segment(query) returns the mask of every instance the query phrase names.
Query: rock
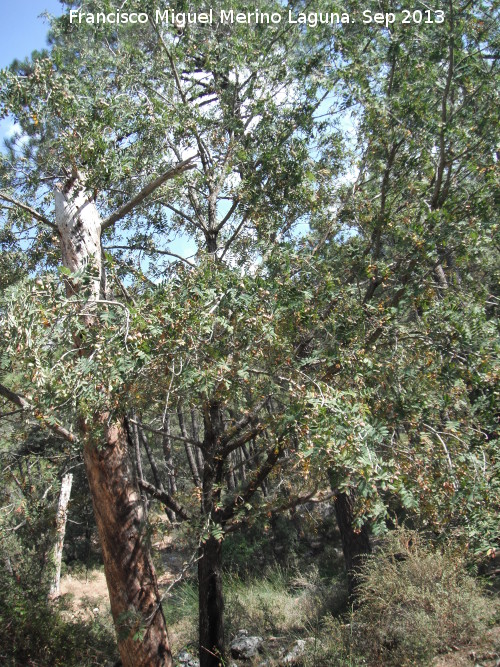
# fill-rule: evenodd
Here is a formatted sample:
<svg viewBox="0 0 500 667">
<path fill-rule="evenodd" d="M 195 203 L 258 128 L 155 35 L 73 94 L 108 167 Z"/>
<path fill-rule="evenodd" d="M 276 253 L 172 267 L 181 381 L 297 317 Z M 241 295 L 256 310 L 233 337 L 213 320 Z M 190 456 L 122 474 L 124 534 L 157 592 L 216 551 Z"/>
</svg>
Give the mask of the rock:
<svg viewBox="0 0 500 667">
<path fill-rule="evenodd" d="M 300 639 L 295 642 L 284 656 L 280 659 L 279 664 L 282 665 L 292 665 L 296 664 L 303 655 L 306 649 L 307 642 L 312 640 Z"/>
<path fill-rule="evenodd" d="M 248 636 L 248 631 L 244 630 L 239 630 L 237 634 L 230 644 L 231 656 L 236 659 L 249 660 L 258 654 L 262 647 L 263 639 L 257 636 Z"/>
<path fill-rule="evenodd" d="M 194 658 L 191 654 L 186 651 L 181 651 L 177 659 L 177 664 L 181 667 L 199 667 L 200 664 L 198 659 Z"/>
</svg>

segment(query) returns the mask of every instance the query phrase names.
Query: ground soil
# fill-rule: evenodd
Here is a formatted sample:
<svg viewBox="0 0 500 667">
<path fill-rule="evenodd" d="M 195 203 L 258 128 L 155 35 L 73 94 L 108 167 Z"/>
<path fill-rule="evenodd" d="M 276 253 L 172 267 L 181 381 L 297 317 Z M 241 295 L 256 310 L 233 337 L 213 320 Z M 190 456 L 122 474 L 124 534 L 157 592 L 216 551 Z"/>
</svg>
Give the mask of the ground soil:
<svg viewBox="0 0 500 667">
<path fill-rule="evenodd" d="M 110 610 L 107 589 L 104 572 L 96 569 L 87 573 L 67 574 L 61 578 L 61 594 L 69 605 L 67 613 L 69 617 L 77 618 L 94 619 L 100 616 L 110 616 Z M 481 641 L 465 647 L 460 647 L 446 654 L 437 657 L 433 663 L 433 667 L 500 667 L 500 625 L 489 629 Z M 160 587 L 162 591 L 166 590 L 178 576 L 189 558 L 189 554 L 179 548 L 167 539 L 155 546 L 160 556 L 164 571 L 159 578 Z"/>
<path fill-rule="evenodd" d="M 466 647 L 462 647 L 447 654 L 438 657 L 432 667 L 500 667 L 500 626 L 495 626 L 489 630 L 479 642 Z"/>
</svg>

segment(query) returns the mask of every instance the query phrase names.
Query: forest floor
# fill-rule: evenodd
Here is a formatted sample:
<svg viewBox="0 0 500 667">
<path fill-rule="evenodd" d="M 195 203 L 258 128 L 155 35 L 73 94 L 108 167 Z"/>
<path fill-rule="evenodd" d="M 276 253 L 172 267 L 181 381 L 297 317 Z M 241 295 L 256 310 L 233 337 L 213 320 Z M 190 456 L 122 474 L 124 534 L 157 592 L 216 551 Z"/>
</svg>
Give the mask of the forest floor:
<svg viewBox="0 0 500 667">
<path fill-rule="evenodd" d="M 473 667 L 500 667 L 500 626 L 497 625 L 487 631 L 481 641 L 470 645 L 466 647 L 462 647 L 454 651 L 436 658 L 433 667 Z"/>
<path fill-rule="evenodd" d="M 66 613 L 68 618 L 97 622 L 102 621 L 111 627 L 111 617 L 105 577 L 102 569 L 93 569 L 86 572 L 68 573 L 63 576 L 61 582 L 61 594 L 67 605 Z M 488 629 L 481 640 L 439 656 L 432 663 L 433 667 L 500 667 L 500 625 Z M 159 579 L 160 588 L 163 594 L 178 577 L 190 555 L 185 549 L 180 548 L 170 540 L 166 539 L 161 544 L 157 544 L 157 553 L 163 565 L 163 571 Z M 169 619 L 169 633 L 174 655 L 187 647 L 190 652 L 195 652 L 193 640 L 196 633 L 196 622 L 195 613 L 196 599 L 195 591 L 191 590 L 190 611 L 181 615 L 182 619 L 174 623 Z M 265 643 L 271 645 L 273 637 L 269 636 L 266 642 L 266 631 L 262 630 L 257 632 L 264 636 Z M 289 643 L 293 643 L 298 635 L 290 632 Z M 277 602 L 278 607 L 284 603 L 280 598 Z M 245 627 L 245 623 L 241 622 L 241 627 Z M 258 598 L 262 591 L 257 591 Z M 175 600 L 176 607 L 179 601 Z"/>
</svg>

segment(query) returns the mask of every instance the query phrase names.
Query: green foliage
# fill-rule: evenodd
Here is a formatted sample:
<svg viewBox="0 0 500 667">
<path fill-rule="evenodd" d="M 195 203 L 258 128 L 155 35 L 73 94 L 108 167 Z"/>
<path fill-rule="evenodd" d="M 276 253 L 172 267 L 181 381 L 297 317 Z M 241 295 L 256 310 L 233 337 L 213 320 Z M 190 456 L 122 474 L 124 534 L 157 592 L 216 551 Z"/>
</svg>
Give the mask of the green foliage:
<svg viewBox="0 0 500 667">
<path fill-rule="evenodd" d="M 96 412 L 135 413 L 159 428 L 181 404 L 194 412 L 208 440 L 212 434 L 207 413 L 216 406 L 226 435 L 239 420 L 250 415 L 240 446 L 253 443 L 252 468 L 239 450 L 247 476 L 266 469 L 267 490 L 240 477 L 231 491 L 223 485 L 237 436 L 224 443 L 219 431 L 205 470 L 218 469 L 195 494 L 190 481 L 178 484 L 178 498 L 192 511 L 201 505 L 206 532 L 222 540 L 229 520 L 232 529 L 288 507 L 294 496 L 326 488 L 355 494 L 356 529 L 368 523 L 374 536 L 400 521 L 453 538 L 478 561 L 497 548 L 500 483 L 496 414 L 498 399 L 498 108 L 498 27 L 487 4 L 449 1 L 443 22 L 405 26 L 399 21 L 389 28 L 357 22 L 337 30 L 239 26 L 135 27 L 70 25 L 66 16 L 52 23 L 52 49 L 0 73 L 0 111 L 19 122 L 24 140 L 12 139 L 0 164 L 2 214 L 1 381 L 35 404 L 34 418 L 42 425 L 91 423 Z M 197 168 L 164 185 L 103 234 L 109 297 L 89 305 L 93 327 L 80 311 L 89 274 L 52 269 L 58 263 L 59 243 L 54 231 L 51 187 L 65 182 L 77 168 L 103 219 L 188 153 L 198 156 Z M 168 263 L 170 243 L 178 232 L 189 237 L 198 251 L 182 263 Z M 416 591 L 411 621 L 424 635 L 429 621 L 425 600 L 407 571 L 408 586 Z M 255 557 L 258 545 L 233 536 L 223 545 L 226 554 L 238 560 Z M 296 537 L 279 515 L 272 525 L 287 558 L 297 551 Z M 10 200 L 14 194 L 47 218 L 32 232 L 32 213 Z M 173 432 L 170 447 L 177 466 L 184 453 Z M 407 651 L 425 651 L 410 627 Z M 423 572 L 414 574 L 424 580 L 430 557 L 418 546 Z M 63 283 L 70 278 L 83 292 L 70 298 Z M 152 4 L 130 0 L 126 9 L 154 10 Z M 348 0 L 344 8 L 353 15 L 364 8 L 362 2 Z M 445 562 L 440 580 L 455 591 Z M 396 576 L 383 558 L 379 576 Z M 96 11 L 99 2 L 84 0 L 82 11 Z M 100 440 L 97 424 L 89 437 Z M 109 0 L 106 11 L 121 4 Z M 403 562 L 414 562 L 411 549 Z"/>
<path fill-rule="evenodd" d="M 112 628 L 102 625 L 102 621 L 68 620 L 69 613 L 62 604 L 54 605 L 47 602 L 46 591 L 30 578 L 27 567 L 23 568 L 22 579 L 18 580 L 8 573 L 3 565 L 0 568 L 0 659 L 5 667 L 19 667 L 30 664 L 39 667 L 83 667 L 103 663 L 116 658 L 115 640 Z"/>
</svg>

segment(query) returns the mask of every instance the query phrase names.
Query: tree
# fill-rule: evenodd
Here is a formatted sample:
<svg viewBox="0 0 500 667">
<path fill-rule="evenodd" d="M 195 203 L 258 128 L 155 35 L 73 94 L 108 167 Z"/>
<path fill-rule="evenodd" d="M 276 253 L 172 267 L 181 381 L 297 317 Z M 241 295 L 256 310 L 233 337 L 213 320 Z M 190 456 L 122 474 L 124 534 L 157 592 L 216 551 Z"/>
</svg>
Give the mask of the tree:
<svg viewBox="0 0 500 667">
<path fill-rule="evenodd" d="M 341 193 L 333 215 L 329 212 L 314 216 L 311 223 L 316 232 L 311 242 L 319 262 L 313 280 L 322 274 L 328 297 L 322 304 L 322 325 L 309 340 L 309 350 L 329 360 L 316 377 L 355 390 L 367 427 L 360 434 L 364 442 L 352 449 L 346 461 L 335 448 L 330 467 L 338 490 L 355 497 L 353 511 L 344 512 L 344 524 L 351 527 L 343 543 L 362 536 L 368 519 L 373 529 L 391 513 L 410 516 L 439 531 L 453 523 L 486 554 L 496 538 L 495 529 L 479 547 L 477 530 L 469 525 L 470 499 L 491 494 L 495 465 L 496 436 L 476 399 L 479 395 L 490 406 L 496 351 L 492 305 L 498 301 L 490 279 L 498 269 L 492 258 L 497 224 L 494 177 L 498 120 L 497 61 L 492 55 L 498 39 L 497 26 L 487 3 L 478 6 L 449 2 L 441 22 L 434 22 L 424 31 L 416 24 L 406 29 L 399 18 L 386 30 L 358 25 L 337 35 L 336 47 L 346 65 L 343 98 L 356 120 L 356 142 L 353 146 L 353 171 L 355 175 Z M 480 456 L 487 462 L 480 482 L 477 475 Z M 360 9 L 353 2 L 350 12 Z"/>
<path fill-rule="evenodd" d="M 172 664 L 154 570 L 144 538 L 142 506 L 134 484 L 128 458 L 126 425 L 123 416 L 114 417 L 104 402 L 99 411 L 91 415 L 78 408 L 78 429 L 84 441 L 84 457 L 100 537 L 113 616 L 118 632 L 120 651 L 124 665 L 151 664 Z M 105 273 L 102 262 L 101 247 L 101 231 L 103 222 L 92 199 L 85 190 L 86 186 L 85 177 L 73 166 L 71 176 L 55 187 L 55 222 L 33 209 L 27 211 L 34 219 L 55 231 L 59 235 L 62 264 L 67 273 L 65 283 L 67 296 L 80 303 L 76 315 L 81 317 L 83 326 L 73 339 L 74 351 L 80 358 L 88 355 L 83 342 L 86 333 L 96 321 L 93 312 L 100 303 L 105 303 Z M 117 221 L 167 180 L 192 167 L 191 160 L 185 160 L 158 177 L 147 185 L 114 216 Z M 26 211 L 26 205 L 12 198 L 9 194 L 2 192 L 1 197 L 22 211 Z M 86 275 L 86 284 L 72 278 L 73 274 Z M 90 422 L 98 425 L 98 433 L 91 433 Z M 13 397 L 18 402 L 25 400 L 20 397 Z M 68 439 L 74 440 L 75 436 L 68 434 Z M 143 633 L 140 641 L 136 640 Z"/>
<path fill-rule="evenodd" d="M 247 225 L 265 221 L 258 234 L 277 233 L 274 219 L 280 207 L 289 211 L 292 220 L 300 215 L 308 195 L 307 187 L 297 203 L 288 201 L 285 190 L 294 182 L 300 187 L 301 160 L 306 143 L 296 128 L 305 128 L 317 102 L 306 87 L 299 95 L 297 88 L 279 117 L 275 97 L 297 85 L 282 66 L 282 47 L 289 37 L 276 31 L 266 37 L 269 50 L 260 39 L 248 41 L 246 31 L 236 30 L 221 62 L 221 41 L 226 32 L 222 27 L 209 42 L 203 63 L 193 49 L 193 35 L 178 40 L 173 30 L 147 32 L 144 47 L 151 57 L 144 72 L 130 60 L 136 47 L 128 32 L 123 39 L 112 32 L 92 31 L 102 48 L 86 43 L 86 32 L 77 40 L 64 19 L 54 29 L 54 46 L 50 56 L 15 66 L 4 78 L 3 98 L 6 110 L 14 115 L 30 140 L 18 151 L 12 142 L 9 163 L 4 161 L 2 198 L 9 208 L 8 222 L 21 232 L 32 218 L 40 222 L 39 242 L 48 249 L 54 240 L 47 232 L 59 235 L 66 294 L 62 293 L 52 279 L 42 280 L 31 294 L 43 299 L 35 309 L 38 327 L 54 307 L 69 327 L 59 329 L 61 346 L 36 344 L 37 390 L 28 390 L 45 422 L 54 426 L 54 398 L 72 406 L 70 414 L 84 443 L 85 461 L 102 545 L 114 619 L 118 628 L 126 615 L 136 611 L 141 618 L 131 618 L 132 628 L 120 643 L 122 660 L 169 659 L 154 573 L 144 545 L 142 510 L 128 464 L 126 406 L 131 379 L 124 368 L 115 386 L 101 374 L 93 375 L 92 392 L 85 385 L 94 357 L 100 361 L 99 325 L 114 319 L 113 310 L 122 310 L 127 318 L 130 308 L 107 286 L 106 260 L 100 243 L 103 231 L 110 237 L 117 223 L 125 219 L 135 224 L 131 216 L 141 207 L 140 228 L 152 229 L 155 238 L 142 230 L 126 244 L 141 251 L 151 246 L 153 257 L 165 251 L 150 242 L 168 231 L 167 210 L 202 237 L 208 253 L 224 256 L 236 239 L 241 243 Z M 204 513 L 212 515 L 219 473 L 214 468 L 221 436 L 218 398 L 204 396 Z M 202 171 L 180 193 L 179 204 L 172 206 L 164 182 L 194 165 L 181 154 L 192 146 L 198 153 Z M 223 652 L 223 639 L 204 636 L 203 625 L 214 620 L 200 611 L 201 644 Z M 160 175 L 153 180 L 140 176 L 142 187 L 131 187 L 130 175 L 146 166 Z M 19 311 L 17 332 L 30 349 L 30 333 Z M 66 354 L 62 383 L 58 387 L 56 367 Z M 264 86 L 258 78 L 262 71 L 262 59 L 271 77 Z M 234 69 L 228 59 L 232 48 L 242 62 Z M 281 452 L 270 450 L 266 475 Z M 46 183 L 55 183 L 53 213 Z M 248 423 L 245 418 L 231 436 L 235 440 Z M 178 160 L 177 166 L 165 171 L 165 159 Z M 41 195 L 47 210 L 40 210 L 33 203 Z M 54 254 L 49 252 L 41 261 L 55 264 Z M 235 512 L 234 501 L 227 506 L 227 519 Z M 212 538 L 204 541 L 203 552 L 215 544 Z M 207 552 L 199 563 L 201 568 L 211 561 Z M 221 214 L 221 202 L 230 198 L 231 204 Z M 126 296 L 127 292 L 117 277 L 115 286 Z M 41 358 L 52 359 L 52 366 L 39 365 Z M 107 92 L 114 101 L 111 107 L 101 93 Z M 172 122 L 172 131 L 165 133 L 165 120 Z M 212 104 L 214 110 L 199 112 L 203 105 Z M 139 635 L 145 622 L 144 640 L 134 641 Z M 218 578 L 212 565 L 208 579 Z M 233 451 L 226 435 L 226 453 Z M 228 235 L 220 247 L 222 229 Z M 22 289 L 14 297 L 20 305 Z M 159 140 L 166 150 L 155 150 Z M 249 498 L 257 488 L 249 486 Z M 121 43 L 123 52 L 112 50 Z M 112 74 L 106 68 L 111 58 Z M 146 108 L 149 122 L 142 119 Z"/>
<path fill-rule="evenodd" d="M 154 485 L 138 470 L 139 486 L 166 505 L 172 517 L 199 518 L 200 661 L 203 667 L 217 664 L 224 653 L 220 539 L 260 507 L 285 507 L 329 484 L 334 492 L 351 587 L 355 584 L 352 569 L 369 547 L 368 534 L 403 516 L 438 528 L 451 518 L 459 524 L 477 498 L 492 493 L 494 427 L 488 414 L 494 398 L 494 295 L 488 276 L 495 262 L 491 236 L 496 224 L 492 191 L 495 160 L 495 59 L 490 58 L 497 36 L 487 8 L 450 3 L 445 20 L 406 29 L 400 21 L 389 28 L 359 22 L 339 30 L 240 26 L 119 26 L 71 26 L 66 17 L 53 24 L 53 50 L 3 74 L 3 106 L 23 126 L 24 138 L 2 162 L 0 195 L 7 209 L 4 233 L 12 253 L 27 248 L 31 271 L 39 276 L 16 283 L 3 298 L 8 359 L 3 395 L 72 441 L 76 436 L 61 424 L 72 423 L 83 443 L 117 627 L 124 612 L 140 612 L 121 647 L 124 660 L 169 660 L 161 613 L 151 614 L 160 607 L 143 528 L 144 514 L 128 459 L 129 437 L 148 451 L 145 433 L 160 432 L 168 462 L 175 442 L 180 443 L 189 461 L 197 508 L 170 475 L 167 486 L 150 458 Z M 168 244 L 180 229 L 198 244 L 194 258 L 180 257 Z M 54 235 L 61 236 L 62 271 L 55 275 Z M 118 602 L 124 589 L 147 592 L 142 599 Z M 138 561 L 130 560 L 127 526 L 131 525 Z M 123 548 L 122 570 L 114 568 L 113 548 Z M 491 462 L 478 483 L 479 455 Z M 344 141 L 348 119 L 356 141 Z M 34 240 L 28 240 L 33 218 L 39 223 Z M 186 427 L 186 414 L 195 416 L 191 434 Z M 238 480 L 238 460 L 248 467 Z"/>
</svg>

